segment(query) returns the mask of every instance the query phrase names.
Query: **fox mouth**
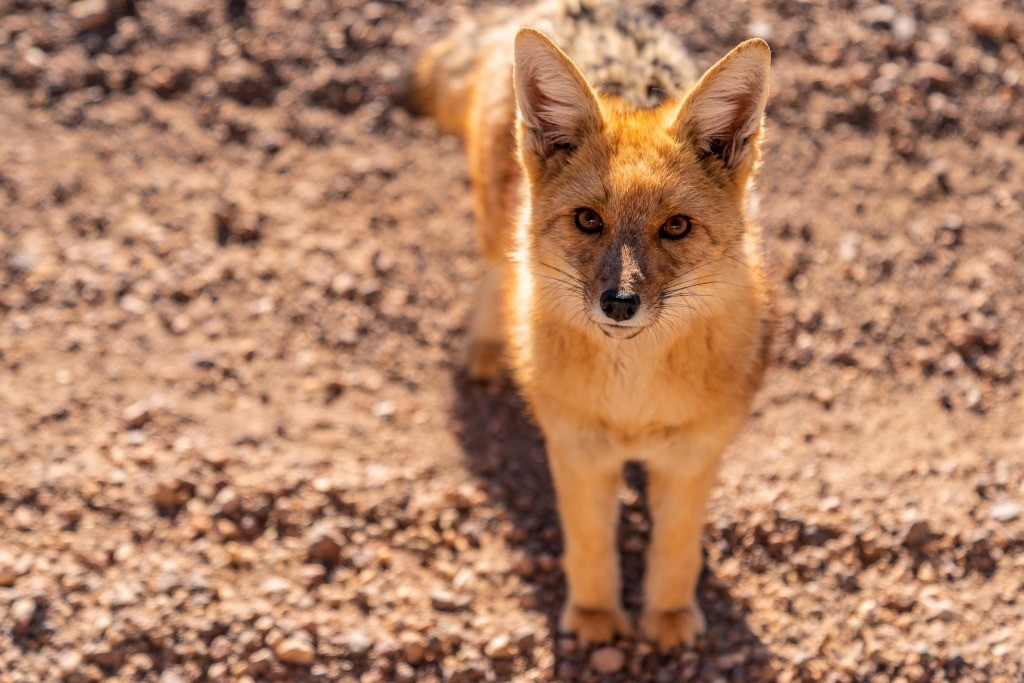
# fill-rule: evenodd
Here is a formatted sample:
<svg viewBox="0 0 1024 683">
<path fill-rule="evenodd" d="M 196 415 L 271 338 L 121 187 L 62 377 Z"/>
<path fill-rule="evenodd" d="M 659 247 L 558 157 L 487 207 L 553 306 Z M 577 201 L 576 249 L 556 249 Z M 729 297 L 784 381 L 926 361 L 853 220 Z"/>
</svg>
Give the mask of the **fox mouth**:
<svg viewBox="0 0 1024 683">
<path fill-rule="evenodd" d="M 635 338 L 645 330 L 647 326 L 626 325 L 607 323 L 598 323 L 599 328 L 605 336 L 619 340 L 627 340 Z"/>
</svg>

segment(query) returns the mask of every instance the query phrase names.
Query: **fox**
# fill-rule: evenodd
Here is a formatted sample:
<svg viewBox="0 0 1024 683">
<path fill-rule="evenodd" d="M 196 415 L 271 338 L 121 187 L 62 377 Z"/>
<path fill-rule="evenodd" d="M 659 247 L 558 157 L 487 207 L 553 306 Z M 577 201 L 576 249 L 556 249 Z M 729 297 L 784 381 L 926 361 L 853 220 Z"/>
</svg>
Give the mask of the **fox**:
<svg viewBox="0 0 1024 683">
<path fill-rule="evenodd" d="M 681 40 L 648 15 L 626 9 L 612 0 L 550 0 L 485 21 L 468 21 L 418 54 L 411 74 L 411 105 L 465 142 L 480 244 L 487 270 L 479 284 L 466 347 L 465 370 L 473 379 L 490 380 L 508 370 L 543 434 L 564 540 L 562 565 L 568 588 L 558 627 L 586 644 L 639 635 L 665 651 L 680 645 L 693 646 L 707 626 L 696 593 L 703 562 L 701 540 L 706 508 L 724 450 L 743 424 L 767 367 L 772 327 L 770 288 L 761 254 L 759 228 L 750 213 L 753 179 L 760 166 L 771 52 L 764 39 L 747 39 L 700 75 Z M 646 469 L 651 528 L 640 617 L 635 623 L 623 608 L 616 530 L 624 466 L 637 461 Z"/>
</svg>

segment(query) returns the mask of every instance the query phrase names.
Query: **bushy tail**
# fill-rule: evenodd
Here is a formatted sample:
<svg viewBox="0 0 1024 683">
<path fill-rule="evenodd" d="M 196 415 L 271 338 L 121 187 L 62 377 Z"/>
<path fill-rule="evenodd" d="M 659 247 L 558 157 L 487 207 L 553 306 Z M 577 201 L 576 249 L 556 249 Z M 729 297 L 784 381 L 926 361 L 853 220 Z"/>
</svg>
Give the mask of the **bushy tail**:
<svg viewBox="0 0 1024 683">
<path fill-rule="evenodd" d="M 434 118 L 445 132 L 464 137 L 479 48 L 479 28 L 475 22 L 465 21 L 447 37 L 429 46 L 418 56 L 410 74 L 408 98 L 411 110 L 415 113 Z"/>
</svg>

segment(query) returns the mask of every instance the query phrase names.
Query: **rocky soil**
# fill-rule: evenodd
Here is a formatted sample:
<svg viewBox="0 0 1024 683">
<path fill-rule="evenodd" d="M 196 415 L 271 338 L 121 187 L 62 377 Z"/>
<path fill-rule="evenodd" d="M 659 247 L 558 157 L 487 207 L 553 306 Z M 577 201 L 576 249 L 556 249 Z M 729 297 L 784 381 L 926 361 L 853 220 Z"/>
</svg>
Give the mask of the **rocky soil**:
<svg viewBox="0 0 1024 683">
<path fill-rule="evenodd" d="M 681 681 L 1020 681 L 1024 674 L 1024 130 L 1024 10 L 1018 2 L 695 1 L 647 4 L 706 67 L 742 38 L 764 35 L 775 50 L 767 161 L 759 181 L 765 246 L 777 283 L 779 321 L 774 362 L 748 427 L 728 453 L 706 526 L 707 569 L 699 590 L 710 628 L 695 649 L 660 657 L 645 643 L 622 641 L 588 651 L 553 628 L 563 591 L 559 529 L 539 435 L 510 386 L 469 384 L 456 367 L 479 263 L 461 145 L 388 102 L 408 55 L 476 4 L 345 0 L 177 0 L 0 0 L 0 680 Z M 641 473 L 631 471 L 620 524 L 629 606 L 636 610 L 648 526 Z"/>
</svg>

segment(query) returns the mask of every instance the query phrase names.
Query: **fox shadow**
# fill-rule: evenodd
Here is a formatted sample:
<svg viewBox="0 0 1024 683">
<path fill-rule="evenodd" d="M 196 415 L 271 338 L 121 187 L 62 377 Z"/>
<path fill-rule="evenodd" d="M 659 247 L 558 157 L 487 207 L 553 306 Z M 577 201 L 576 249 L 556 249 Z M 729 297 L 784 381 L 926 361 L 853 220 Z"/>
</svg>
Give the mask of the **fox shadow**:
<svg viewBox="0 0 1024 683">
<path fill-rule="evenodd" d="M 547 464 L 543 438 L 513 386 L 504 381 L 483 385 L 458 375 L 453 379 L 456 399 L 452 411 L 467 466 L 478 479 L 487 495 L 506 510 L 513 528 L 505 537 L 517 557 L 514 570 L 533 591 L 523 607 L 545 613 L 552 634 L 558 633 L 558 616 L 565 597 L 565 579 L 559 563 L 563 543 L 553 486 Z M 773 680 L 769 651 L 748 626 L 743 610 L 706 564 L 698 588 L 698 597 L 709 627 L 693 651 L 680 650 L 666 655 L 649 654 L 643 661 L 644 680 L 672 681 L 693 678 L 708 680 L 722 676 L 736 680 Z M 619 510 L 618 541 L 623 581 L 622 602 L 635 618 L 642 607 L 642 585 L 645 552 L 649 541 L 650 519 L 647 507 L 645 472 L 639 465 L 628 465 L 625 474 L 627 490 Z M 588 652 L 559 638 L 557 650 L 560 660 L 569 662 L 568 670 L 583 670 Z M 637 643 L 620 642 L 628 651 Z M 602 680 L 618 680 L 624 673 Z"/>
</svg>

